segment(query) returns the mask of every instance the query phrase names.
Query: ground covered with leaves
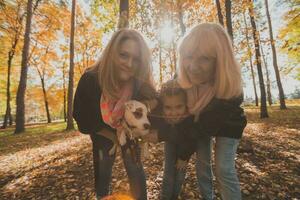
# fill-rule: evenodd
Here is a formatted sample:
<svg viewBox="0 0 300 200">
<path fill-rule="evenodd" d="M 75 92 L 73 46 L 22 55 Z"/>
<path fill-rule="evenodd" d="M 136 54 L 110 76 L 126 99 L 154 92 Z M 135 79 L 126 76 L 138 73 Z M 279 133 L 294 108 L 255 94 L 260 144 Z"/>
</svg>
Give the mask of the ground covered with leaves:
<svg viewBox="0 0 300 200">
<path fill-rule="evenodd" d="M 93 166 L 92 162 L 91 143 L 89 137 L 76 131 L 68 132 L 62 131 L 65 125 L 61 123 L 46 125 L 35 125 L 27 127 L 28 132 L 18 135 L 12 135 L 13 128 L 0 132 L 0 199 L 85 199 L 94 199 Z M 246 128 L 239 148 L 236 162 L 241 184 L 243 199 L 291 199 L 295 200 L 300 198 L 300 110 L 300 106 L 290 106 L 288 110 L 280 110 L 274 106 L 270 110 L 270 118 L 261 120 L 258 113 L 259 109 L 252 107 L 246 108 L 249 123 Z M 144 165 L 147 176 L 148 195 L 150 200 L 158 199 L 162 181 L 163 167 L 163 144 L 151 145 L 151 159 L 147 160 Z M 194 156 L 188 166 L 186 180 L 181 195 L 181 199 L 201 199 L 197 187 Z M 129 188 L 127 178 L 121 158 L 118 155 L 113 169 L 112 188 L 114 192 L 123 193 L 129 193 Z M 216 184 L 216 192 L 218 199 L 220 197 Z"/>
</svg>

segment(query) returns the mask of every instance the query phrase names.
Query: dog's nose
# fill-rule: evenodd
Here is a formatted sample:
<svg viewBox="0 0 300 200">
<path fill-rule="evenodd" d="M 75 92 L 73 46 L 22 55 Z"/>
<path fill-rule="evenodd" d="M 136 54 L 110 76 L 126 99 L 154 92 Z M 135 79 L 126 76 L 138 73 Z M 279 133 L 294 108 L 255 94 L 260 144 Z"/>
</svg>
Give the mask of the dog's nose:
<svg viewBox="0 0 300 200">
<path fill-rule="evenodd" d="M 148 128 L 149 130 L 151 126 L 149 125 L 151 124 L 144 124 L 144 128 L 148 130 Z"/>
</svg>

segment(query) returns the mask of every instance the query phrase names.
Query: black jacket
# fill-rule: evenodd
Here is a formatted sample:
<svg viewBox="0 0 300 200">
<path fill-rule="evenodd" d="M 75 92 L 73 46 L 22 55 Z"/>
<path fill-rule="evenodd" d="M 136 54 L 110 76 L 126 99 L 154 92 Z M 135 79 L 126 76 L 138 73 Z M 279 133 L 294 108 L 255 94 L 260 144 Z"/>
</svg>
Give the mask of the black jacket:
<svg viewBox="0 0 300 200">
<path fill-rule="evenodd" d="M 165 141 L 170 142 L 177 145 L 177 155 L 180 159 L 184 160 L 188 160 L 191 155 L 196 151 L 197 140 L 205 137 L 216 136 L 233 138 L 237 139 L 241 138 L 244 129 L 247 123 L 246 117 L 243 110 L 240 106 L 244 98 L 241 97 L 232 99 L 228 100 L 225 100 L 214 98 L 204 109 L 196 122 L 194 122 L 194 117 L 192 116 L 186 118 L 186 119 L 175 125 L 171 125 L 166 122 L 163 118 L 159 117 L 149 117 L 153 128 L 158 128 L 158 136 L 160 141 Z"/>
<path fill-rule="evenodd" d="M 109 130 L 116 131 L 105 123 L 102 118 L 100 108 L 100 100 L 102 92 L 100 86 L 99 87 L 98 75 L 95 71 L 89 70 L 82 75 L 80 79 L 75 93 L 73 109 L 73 117 L 77 123 L 79 131 L 85 134 L 94 134 L 104 128 L 111 129 Z M 155 90 L 151 87 L 141 82 L 142 81 L 134 80 L 134 87 L 132 99 L 140 101 L 149 99 L 156 98 L 156 94 Z"/>
<path fill-rule="evenodd" d="M 247 123 L 246 116 L 245 116 L 243 108 L 241 108 L 241 104 L 243 101 L 242 95 L 241 97 L 228 100 L 219 99 L 215 98 L 207 105 L 201 113 L 195 125 L 195 126 L 199 133 L 199 138 L 203 135 L 212 136 L 228 137 L 231 138 L 240 139 L 243 133 L 243 131 Z"/>
<path fill-rule="evenodd" d="M 181 121 L 175 124 L 170 124 L 163 118 L 162 118 L 159 114 L 154 116 L 150 116 L 150 120 L 152 128 L 158 130 L 158 135 L 159 141 L 165 141 L 176 145 L 176 156 L 182 160 L 188 160 L 192 154 L 196 151 L 197 139 L 197 130 L 195 130 L 194 122 L 193 121 L 194 117 L 192 116 L 187 117 Z"/>
</svg>

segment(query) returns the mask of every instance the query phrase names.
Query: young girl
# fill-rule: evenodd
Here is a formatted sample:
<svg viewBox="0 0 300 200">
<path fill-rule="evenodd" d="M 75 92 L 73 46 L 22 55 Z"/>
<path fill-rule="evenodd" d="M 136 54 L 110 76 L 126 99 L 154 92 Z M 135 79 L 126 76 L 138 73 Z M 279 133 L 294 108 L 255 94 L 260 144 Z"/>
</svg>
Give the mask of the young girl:
<svg viewBox="0 0 300 200">
<path fill-rule="evenodd" d="M 114 33 L 109 43 L 104 50 L 100 59 L 89 69 L 83 74 L 79 81 L 74 100 L 74 109 L 73 116 L 77 123 L 80 132 L 90 134 L 93 147 L 93 157 L 94 167 L 95 187 L 97 199 L 104 197 L 109 193 L 109 185 L 111 180 L 112 168 L 115 159 L 115 155 L 110 155 L 109 151 L 113 146 L 116 141 L 116 132 L 121 130 L 120 122 L 124 113 L 124 103 L 131 99 L 142 101 L 151 107 L 155 107 L 156 102 L 155 97 L 155 91 L 152 85 L 152 77 L 150 61 L 150 52 L 143 38 L 137 31 L 128 29 L 122 29 Z M 122 147 L 122 154 L 124 163 L 129 179 L 130 186 L 132 194 L 135 199 L 143 200 L 147 200 L 145 174 L 140 160 L 136 163 L 127 149 Z"/>
<path fill-rule="evenodd" d="M 190 116 L 187 109 L 187 99 L 185 91 L 177 84 L 175 80 L 171 80 L 163 85 L 160 94 L 160 101 L 161 105 L 157 109 L 155 115 L 150 118 L 152 127 L 158 131 L 158 137 L 159 141 L 165 141 L 164 154 L 164 172 L 163 181 L 160 199 L 167 200 L 174 200 L 178 198 L 185 175 L 186 166 L 191 156 L 196 150 L 196 142 L 195 131 L 193 128 L 193 116 Z"/>
<path fill-rule="evenodd" d="M 178 82 L 182 88 L 186 88 L 189 112 L 195 115 L 195 126 L 198 131 L 198 136 L 215 136 L 216 141 L 215 152 L 216 177 L 220 187 L 220 192 L 223 200 L 236 200 L 241 199 L 240 187 L 235 166 L 235 159 L 237 147 L 247 122 L 243 110 L 240 106 L 242 102 L 242 84 L 240 68 L 235 59 L 230 38 L 222 26 L 211 23 L 203 23 L 193 28 L 183 39 L 179 47 L 179 61 Z M 212 174 L 211 165 L 211 140 L 203 138 L 198 140 L 196 169 L 199 185 L 203 198 L 208 200 L 213 199 Z"/>
</svg>

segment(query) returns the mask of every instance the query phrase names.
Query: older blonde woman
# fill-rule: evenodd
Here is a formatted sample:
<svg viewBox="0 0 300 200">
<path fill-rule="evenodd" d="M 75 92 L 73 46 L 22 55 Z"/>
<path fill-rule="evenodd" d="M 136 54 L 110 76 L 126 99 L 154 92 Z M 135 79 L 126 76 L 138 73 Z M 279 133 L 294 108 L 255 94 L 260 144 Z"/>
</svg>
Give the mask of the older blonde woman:
<svg viewBox="0 0 300 200">
<path fill-rule="evenodd" d="M 95 187 L 97 199 L 100 199 L 109 193 L 109 185 L 111 180 L 112 168 L 115 159 L 115 155 L 110 155 L 109 151 L 113 146 L 116 139 L 116 132 L 121 129 L 120 120 L 123 116 L 124 112 L 124 103 L 131 99 L 143 101 L 147 104 L 154 107 L 156 103 L 155 96 L 155 91 L 152 85 L 152 80 L 150 52 L 142 36 L 137 31 L 129 29 L 122 29 L 114 33 L 109 43 L 104 50 L 100 59 L 89 69 L 83 74 L 79 81 L 74 100 L 74 109 L 73 116 L 77 123 L 80 131 L 90 135 L 93 146 L 93 159 L 94 167 Z M 131 191 L 134 198 L 140 200 L 147 200 L 145 175 L 141 161 L 135 162 L 128 150 L 126 145 L 122 147 L 122 152 L 125 168 L 128 175 Z M 136 145 L 135 148 L 140 148 Z"/>
<path fill-rule="evenodd" d="M 242 84 L 240 68 L 234 56 L 231 40 L 222 26 L 212 23 L 204 23 L 194 27 L 183 39 L 179 47 L 179 59 L 178 82 L 181 87 L 186 89 L 188 100 L 188 104 L 189 112 L 195 116 L 195 126 L 198 131 L 199 138 L 197 150 L 197 155 L 196 168 L 199 185 L 203 198 L 208 199 L 213 199 L 213 195 L 211 161 L 211 138 L 215 137 L 216 141 L 215 152 L 216 177 L 220 187 L 220 192 L 223 200 L 234 200 L 241 199 L 240 185 L 235 167 L 235 159 L 237 147 L 247 122 L 243 110 L 240 106 L 242 102 Z"/>
</svg>

